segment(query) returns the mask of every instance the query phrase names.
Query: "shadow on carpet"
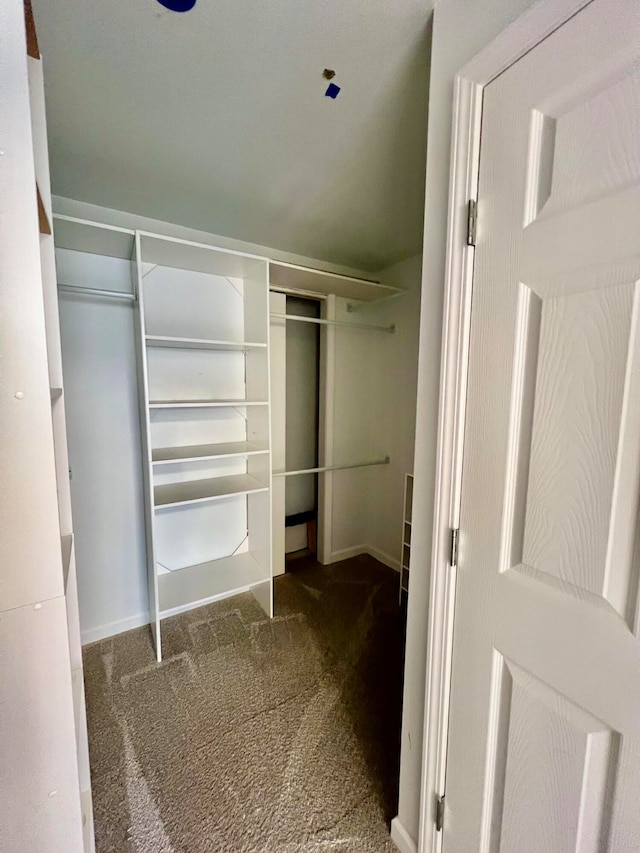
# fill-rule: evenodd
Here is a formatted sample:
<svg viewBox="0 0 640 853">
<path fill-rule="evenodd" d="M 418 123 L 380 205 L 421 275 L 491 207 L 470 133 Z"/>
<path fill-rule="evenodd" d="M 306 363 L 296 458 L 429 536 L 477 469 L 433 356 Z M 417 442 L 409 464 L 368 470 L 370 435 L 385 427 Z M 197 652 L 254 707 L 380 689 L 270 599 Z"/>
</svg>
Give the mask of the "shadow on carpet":
<svg viewBox="0 0 640 853">
<path fill-rule="evenodd" d="M 275 582 L 276 617 L 268 620 L 250 592 L 163 621 L 163 664 L 156 664 L 147 627 L 86 647 L 84 657 L 97 853 L 296 853 L 300 851 L 393 851 L 387 825 L 396 812 L 404 630 L 404 620 L 397 604 L 398 575 L 369 557 L 358 557 L 327 567 L 305 559 Z"/>
</svg>

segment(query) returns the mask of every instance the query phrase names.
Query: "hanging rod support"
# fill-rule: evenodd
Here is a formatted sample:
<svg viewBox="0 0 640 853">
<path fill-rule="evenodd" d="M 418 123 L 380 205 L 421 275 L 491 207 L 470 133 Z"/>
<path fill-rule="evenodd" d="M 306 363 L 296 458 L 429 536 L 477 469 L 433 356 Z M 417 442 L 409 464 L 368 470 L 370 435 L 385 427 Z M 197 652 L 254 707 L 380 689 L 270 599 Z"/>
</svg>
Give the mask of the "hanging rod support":
<svg viewBox="0 0 640 853">
<path fill-rule="evenodd" d="M 329 472 L 334 471 L 385 465 L 390 463 L 390 456 L 386 455 L 383 459 L 373 461 L 341 465 L 326 466 L 300 470 L 288 471 L 283 471 L 273 472 L 273 477 L 283 477 L 308 474 Z"/>
<path fill-rule="evenodd" d="M 59 284 L 57 289 L 65 292 L 76 293 L 82 295 L 110 298 L 132 302 L 136 302 L 136 296 L 132 293 L 90 288 Z"/>
<path fill-rule="evenodd" d="M 355 329 L 379 331 L 393 334 L 395 331 L 395 325 L 385 326 L 338 321 L 294 315 L 277 313 L 270 313 L 271 318 L 311 323 L 322 325 L 342 327 L 351 329 Z"/>
</svg>

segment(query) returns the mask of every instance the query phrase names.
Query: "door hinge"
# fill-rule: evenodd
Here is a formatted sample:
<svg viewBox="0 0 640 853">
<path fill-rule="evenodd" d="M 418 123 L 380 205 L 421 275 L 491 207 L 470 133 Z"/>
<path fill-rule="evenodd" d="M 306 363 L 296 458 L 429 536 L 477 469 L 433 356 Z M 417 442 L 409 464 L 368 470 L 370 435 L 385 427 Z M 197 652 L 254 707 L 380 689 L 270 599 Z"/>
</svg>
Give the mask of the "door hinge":
<svg viewBox="0 0 640 853">
<path fill-rule="evenodd" d="M 451 529 L 450 552 L 450 556 L 449 563 L 452 568 L 457 568 L 458 548 L 459 528 L 454 528 L 456 529 Z"/>
<path fill-rule="evenodd" d="M 436 831 L 439 832 L 443 829 L 444 813 L 444 803 L 445 799 L 444 795 L 440 796 L 436 796 L 435 817 L 435 823 Z"/>
<path fill-rule="evenodd" d="M 475 247 L 476 243 L 477 212 L 477 202 L 472 199 L 468 201 L 467 237 L 467 245 Z"/>
</svg>

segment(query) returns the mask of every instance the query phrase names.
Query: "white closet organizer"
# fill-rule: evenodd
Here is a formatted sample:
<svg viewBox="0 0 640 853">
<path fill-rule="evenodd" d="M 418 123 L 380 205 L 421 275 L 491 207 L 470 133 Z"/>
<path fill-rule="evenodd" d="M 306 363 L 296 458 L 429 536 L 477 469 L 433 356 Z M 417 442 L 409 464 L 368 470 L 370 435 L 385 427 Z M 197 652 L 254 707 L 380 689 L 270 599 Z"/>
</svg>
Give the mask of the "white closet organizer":
<svg viewBox="0 0 640 853">
<path fill-rule="evenodd" d="M 271 548 L 268 276 L 267 260 L 141 232 L 136 235 L 136 283 L 140 363 L 141 410 L 146 471 L 149 593 L 151 622 L 159 661 L 161 659 L 161 619 L 250 589 L 269 617 L 273 614 Z"/>
</svg>

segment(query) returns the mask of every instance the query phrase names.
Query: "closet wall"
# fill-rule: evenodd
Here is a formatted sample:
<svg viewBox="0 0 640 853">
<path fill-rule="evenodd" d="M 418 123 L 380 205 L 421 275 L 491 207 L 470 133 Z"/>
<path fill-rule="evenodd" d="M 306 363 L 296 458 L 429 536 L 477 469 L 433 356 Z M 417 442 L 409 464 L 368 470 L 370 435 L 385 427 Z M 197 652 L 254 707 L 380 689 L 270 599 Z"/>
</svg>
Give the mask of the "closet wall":
<svg viewBox="0 0 640 853">
<path fill-rule="evenodd" d="M 70 451 L 80 565 L 80 605 L 84 643 L 148 622 L 140 448 L 132 304 L 109 300 L 65 295 L 61 304 L 64 363 L 69 387 Z M 333 464 L 392 456 L 390 465 L 325 475 L 325 493 L 329 493 L 333 533 L 324 555 L 329 561 L 368 551 L 397 567 L 401 534 L 402 484 L 413 450 L 412 424 L 415 407 L 415 386 L 404 373 L 417 345 L 417 291 L 374 307 L 363 307 L 353 314 L 347 311 L 347 300 L 330 298 L 335 317 L 352 322 L 398 324 L 397 334 L 331 328 L 334 393 L 332 398 Z M 59 282 L 111 289 L 130 289 L 120 261 L 58 249 Z M 57 199 L 58 212 L 214 244 L 218 238 L 148 219 Z M 397 282 L 387 275 L 388 283 L 410 288 L 414 283 L 410 264 Z M 320 266 L 315 260 L 286 257 L 304 265 Z M 234 243 L 230 248 L 257 251 L 257 247 Z M 278 469 L 276 444 L 274 440 L 274 469 Z M 395 393 L 394 412 L 388 407 Z M 273 257 L 279 253 L 261 249 Z"/>
<path fill-rule="evenodd" d="M 60 291 L 60 313 L 72 497 L 76 527 L 76 546 L 81 630 L 84 643 L 146 623 L 148 608 L 142 481 L 142 467 L 134 327 L 133 303 L 114 299 L 89 297 Z M 126 260 L 74 251 L 57 249 L 58 282 L 69 285 L 131 291 L 130 263 Z"/>
<path fill-rule="evenodd" d="M 413 470 L 418 340 L 420 301 L 421 257 L 417 256 L 378 273 L 381 281 L 403 288 L 407 292 L 400 297 L 360 306 L 356 312 L 348 312 L 348 300 L 336 299 L 336 315 L 338 319 L 375 325 L 395 325 L 395 333 L 335 329 L 334 409 L 333 420 L 334 463 L 374 460 L 390 455 L 389 465 L 331 473 L 333 497 L 332 505 L 333 533 L 331 548 L 333 560 L 367 552 L 399 571 L 404 474 Z"/>
</svg>

